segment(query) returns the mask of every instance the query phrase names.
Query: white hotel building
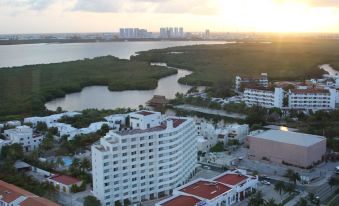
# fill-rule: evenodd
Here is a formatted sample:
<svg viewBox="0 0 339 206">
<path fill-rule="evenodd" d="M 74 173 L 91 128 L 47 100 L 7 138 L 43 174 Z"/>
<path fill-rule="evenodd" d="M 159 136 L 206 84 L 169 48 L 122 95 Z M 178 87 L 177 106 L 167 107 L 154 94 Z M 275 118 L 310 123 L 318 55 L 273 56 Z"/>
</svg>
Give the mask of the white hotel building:
<svg viewBox="0 0 339 206">
<path fill-rule="evenodd" d="M 256 105 L 267 108 L 272 108 L 274 107 L 279 108 L 283 107 L 284 90 L 281 88 L 275 88 L 273 91 L 266 88 L 246 88 L 244 91 L 244 100 L 247 106 L 252 106 Z"/>
<path fill-rule="evenodd" d="M 333 109 L 335 108 L 336 100 L 336 90 L 334 89 L 314 89 L 304 88 L 300 88 L 298 89 L 294 89 L 289 91 L 289 108 L 296 109 Z"/>
<path fill-rule="evenodd" d="M 115 132 L 111 131 L 96 144 L 92 146 L 92 158 L 93 192 L 96 197 L 101 201 L 102 205 L 114 205 L 116 201 L 122 201 L 127 198 L 132 202 L 138 202 L 154 198 L 168 194 L 175 188 L 186 183 L 189 178 L 194 174 L 197 164 L 197 132 L 196 127 L 192 119 L 188 118 L 171 117 L 164 120 L 159 112 L 140 111 L 130 114 L 130 129 Z"/>
</svg>

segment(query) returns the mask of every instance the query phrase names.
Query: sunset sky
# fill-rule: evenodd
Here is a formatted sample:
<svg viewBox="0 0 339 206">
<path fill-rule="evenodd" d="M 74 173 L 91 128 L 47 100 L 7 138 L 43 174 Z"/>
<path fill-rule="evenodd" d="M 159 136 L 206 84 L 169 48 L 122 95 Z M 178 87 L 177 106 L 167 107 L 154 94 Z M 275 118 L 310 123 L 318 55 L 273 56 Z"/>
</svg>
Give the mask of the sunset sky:
<svg viewBox="0 0 339 206">
<path fill-rule="evenodd" d="M 94 32 L 116 32 L 121 27 L 137 27 L 159 32 L 159 27 L 168 26 L 182 26 L 187 31 L 202 31 L 209 28 L 211 31 L 248 32 L 339 32 L 339 0 L 0 0 L 0 34 L 17 33 Z"/>
</svg>

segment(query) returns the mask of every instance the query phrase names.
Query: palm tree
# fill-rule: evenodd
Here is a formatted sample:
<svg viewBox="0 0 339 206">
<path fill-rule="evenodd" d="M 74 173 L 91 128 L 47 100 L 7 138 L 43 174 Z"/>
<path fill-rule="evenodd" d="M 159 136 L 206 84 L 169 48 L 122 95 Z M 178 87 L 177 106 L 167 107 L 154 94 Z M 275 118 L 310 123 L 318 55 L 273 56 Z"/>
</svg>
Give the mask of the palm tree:
<svg viewBox="0 0 339 206">
<path fill-rule="evenodd" d="M 328 179 L 328 183 L 331 188 L 332 191 L 332 187 L 339 184 L 339 178 L 334 177 L 336 176 L 332 176 Z"/>
<path fill-rule="evenodd" d="M 296 206 L 308 206 L 308 203 L 306 199 L 304 198 L 299 198 L 301 199 L 297 202 Z"/>
<path fill-rule="evenodd" d="M 86 158 L 85 158 L 81 161 L 80 166 L 81 167 L 83 171 L 88 170 L 91 168 L 91 162 Z"/>
<path fill-rule="evenodd" d="M 280 181 L 278 181 L 275 185 L 274 189 L 278 192 L 279 192 L 280 196 L 281 194 L 281 192 L 285 189 L 285 185 L 284 182 Z"/>
<path fill-rule="evenodd" d="M 292 184 L 288 184 L 284 189 L 286 193 L 287 192 L 290 194 L 294 192 L 296 188 L 296 186 Z"/>
<path fill-rule="evenodd" d="M 276 203 L 274 199 L 272 198 L 270 199 L 264 203 L 264 206 L 280 206 L 280 204 Z"/>
<path fill-rule="evenodd" d="M 296 172 L 291 169 L 288 169 L 285 174 L 284 176 L 288 178 L 289 180 L 290 181 L 294 183 L 296 186 L 297 181 L 300 181 L 300 177 L 299 173 Z"/>
<path fill-rule="evenodd" d="M 56 164 L 59 166 L 64 166 L 64 162 L 62 158 L 59 156 L 58 156 L 56 160 Z"/>
<path fill-rule="evenodd" d="M 257 191 L 254 195 L 254 196 L 251 197 L 249 201 L 248 206 L 262 206 L 264 205 L 264 201 L 263 194 L 261 191 Z"/>
</svg>

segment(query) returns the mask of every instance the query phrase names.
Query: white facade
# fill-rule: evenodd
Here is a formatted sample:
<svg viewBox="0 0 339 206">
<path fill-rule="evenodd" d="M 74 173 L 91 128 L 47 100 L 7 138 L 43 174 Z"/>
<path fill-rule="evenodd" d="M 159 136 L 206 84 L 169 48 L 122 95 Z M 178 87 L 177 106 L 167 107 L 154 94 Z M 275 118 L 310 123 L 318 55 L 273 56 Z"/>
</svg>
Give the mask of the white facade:
<svg viewBox="0 0 339 206">
<path fill-rule="evenodd" d="M 214 128 L 213 124 L 204 122 L 197 122 L 196 125 L 197 130 L 198 134 L 197 143 L 198 141 L 198 151 L 207 152 L 208 152 L 210 148 L 217 144 L 218 140 L 216 133 L 215 126 Z"/>
<path fill-rule="evenodd" d="M 39 122 L 48 124 L 55 123 L 59 120 L 64 116 L 71 117 L 78 115 L 82 114 L 81 113 L 75 112 L 64 112 L 66 113 L 56 114 L 52 115 L 43 117 L 32 117 L 26 118 L 24 119 L 24 123 L 31 123 L 34 128 Z"/>
<path fill-rule="evenodd" d="M 161 113 L 159 112 L 142 111 L 138 111 L 130 114 L 130 127 L 134 129 L 142 129 L 140 130 L 148 129 L 154 127 L 159 126 L 161 122 Z"/>
<path fill-rule="evenodd" d="M 284 92 L 282 88 L 275 88 L 274 91 L 266 90 L 262 89 L 258 89 L 246 88 L 244 92 L 244 100 L 247 106 L 252 106 L 256 105 L 261 106 L 267 108 L 272 108 L 274 107 L 279 108 L 283 107 L 283 104 Z"/>
<path fill-rule="evenodd" d="M 114 205 L 115 201 L 122 201 L 128 198 L 132 202 L 137 202 L 157 197 L 160 195 L 169 194 L 170 190 L 187 182 L 188 178 L 192 176 L 195 171 L 197 163 L 197 132 L 193 120 L 189 118 L 177 118 L 179 117 L 168 118 L 164 121 L 152 127 L 148 128 L 148 124 L 158 121 L 160 117 L 158 113 L 152 112 L 154 119 L 152 120 L 145 118 L 147 124 L 136 119 L 133 123 L 136 128 L 117 132 L 111 131 L 96 144 L 92 146 L 92 156 L 93 194 L 101 201 L 102 205 Z M 133 113 L 129 116 L 139 118 L 138 114 Z M 146 129 L 137 129 L 141 127 L 144 128 L 146 125 Z M 139 126 L 135 123 L 139 122 Z"/>
<path fill-rule="evenodd" d="M 297 89 L 293 90 L 289 90 L 289 108 L 298 109 L 333 109 L 335 108 L 336 98 L 336 90 L 334 89 Z"/>
<path fill-rule="evenodd" d="M 17 126 L 21 126 L 21 122 L 20 121 L 14 120 L 15 121 L 10 121 L 6 122 L 6 125 L 9 126 L 16 127 Z"/>
<path fill-rule="evenodd" d="M 14 144 L 17 143 L 22 145 L 25 152 L 26 151 L 31 151 L 38 148 L 43 139 L 43 136 L 39 135 L 33 135 L 33 129 L 27 126 L 19 126 L 14 129 L 5 130 L 4 133 L 4 134 L 6 137 L 10 142 L 10 144 Z"/>
</svg>

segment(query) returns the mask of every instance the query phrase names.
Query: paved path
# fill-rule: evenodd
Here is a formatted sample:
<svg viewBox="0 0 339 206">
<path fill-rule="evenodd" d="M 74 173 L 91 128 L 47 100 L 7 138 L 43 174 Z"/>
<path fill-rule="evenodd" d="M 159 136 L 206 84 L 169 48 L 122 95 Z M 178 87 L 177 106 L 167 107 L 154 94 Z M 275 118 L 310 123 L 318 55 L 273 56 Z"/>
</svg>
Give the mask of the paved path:
<svg viewBox="0 0 339 206">
<path fill-rule="evenodd" d="M 208 108 L 195 106 L 193 105 L 183 104 L 185 105 L 179 105 L 174 107 L 176 108 L 188 111 L 192 111 L 199 112 L 207 114 L 217 115 L 221 116 L 234 118 L 239 119 L 246 119 L 247 116 L 242 114 L 228 112 L 221 110 L 210 109 Z"/>
</svg>

